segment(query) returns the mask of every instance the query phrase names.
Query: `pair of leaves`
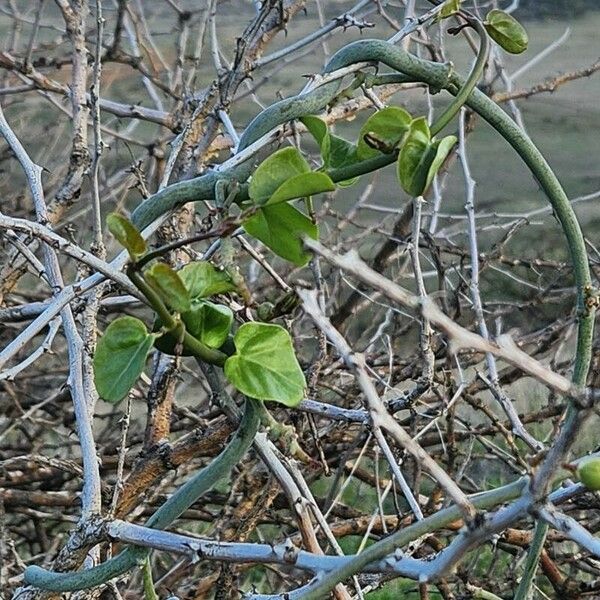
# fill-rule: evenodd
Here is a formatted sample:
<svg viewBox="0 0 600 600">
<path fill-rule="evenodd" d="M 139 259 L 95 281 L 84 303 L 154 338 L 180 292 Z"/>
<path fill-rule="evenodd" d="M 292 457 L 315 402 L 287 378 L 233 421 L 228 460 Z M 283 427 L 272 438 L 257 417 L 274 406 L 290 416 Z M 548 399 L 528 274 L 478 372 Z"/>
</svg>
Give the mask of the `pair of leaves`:
<svg viewBox="0 0 600 600">
<path fill-rule="evenodd" d="M 258 239 L 278 255 L 300 266 L 305 265 L 311 256 L 302 247 L 302 237 L 306 235 L 314 239 L 318 238 L 318 227 L 303 213 L 286 202 L 290 200 L 336 189 L 335 185 L 327 174 L 313 171 L 297 149 L 293 148 L 285 148 L 276 152 L 264 161 L 255 172 L 249 187 L 249 196 L 259 208 L 256 213 L 247 219 L 243 225 L 247 233 Z"/>
<path fill-rule="evenodd" d="M 204 299 L 215 294 L 234 290 L 235 286 L 225 271 L 220 271 L 208 262 L 197 262 L 187 265 L 177 273 L 164 263 L 156 263 L 144 273 L 145 280 L 171 309 L 180 313 L 189 333 L 210 347 L 219 347 L 227 340 L 233 321 L 233 314 L 229 308 L 210 302 Z M 144 323 L 135 317 L 120 317 L 112 322 L 99 340 L 93 361 L 95 384 L 100 397 L 109 402 L 116 403 L 125 397 L 144 369 L 145 362 L 153 344 L 169 353 L 173 351 L 176 341 L 170 334 L 149 333 Z"/>
<path fill-rule="evenodd" d="M 306 385 L 305 378 L 296 358 L 290 335 L 286 330 L 277 325 L 261 323 L 246 323 L 239 328 L 234 338 L 236 353 L 227 359 L 224 367 L 226 377 L 239 391 L 250 397 L 266 401 L 275 401 L 291 407 L 296 406 L 303 398 Z M 99 394 L 106 401 L 116 403 L 123 399 L 137 380 L 143 370 L 146 359 L 157 336 L 148 332 L 144 323 L 135 317 L 125 316 L 117 319 L 111 323 L 98 343 L 93 362 L 96 387 Z M 203 307 L 213 303 L 201 301 Z M 230 324 L 221 331 L 228 333 Z"/>
<path fill-rule="evenodd" d="M 236 353 L 227 359 L 224 366 L 225 375 L 235 388 L 247 396 L 265 401 L 275 401 L 290 407 L 297 406 L 304 396 L 306 384 L 303 372 L 297 360 L 290 335 L 283 327 L 273 324 L 252 322 L 243 324 L 234 335 Z"/>
<path fill-rule="evenodd" d="M 216 269 L 211 263 L 204 261 L 198 261 L 186 265 L 180 270 L 176 272 L 167 263 L 157 262 L 144 272 L 144 278 L 170 308 L 182 314 L 187 312 L 191 309 L 192 301 L 235 290 L 236 287 L 227 272 Z"/>
<path fill-rule="evenodd" d="M 236 351 L 225 363 L 225 375 L 236 388 L 246 395 L 260 400 L 280 402 L 288 406 L 295 406 L 303 398 L 305 385 L 304 375 L 297 361 L 289 332 L 277 325 L 261 323 L 246 323 L 239 328 L 233 339 Z M 222 346 L 228 338 L 233 322 L 233 314 L 228 307 L 212 303 L 205 298 L 216 294 L 234 290 L 235 286 L 225 271 L 219 271 L 207 261 L 188 264 L 175 274 L 190 297 L 190 310 L 181 313 L 181 317 L 189 333 L 210 347 L 217 348 Z M 269 206 L 269 210 L 277 211 L 281 208 L 293 208 L 284 203 Z M 167 333 L 167 341 L 175 345 L 175 339 Z M 176 286 L 172 280 L 164 278 L 172 285 Z"/>
<path fill-rule="evenodd" d="M 522 25 L 508 13 L 498 9 L 494 9 L 487 14 L 486 19 L 483 24 L 490 37 L 507 52 L 513 54 L 519 54 L 525 51 L 528 46 L 528 34 Z"/>
<path fill-rule="evenodd" d="M 318 117 L 313 115 L 307 115 L 300 119 L 319 146 L 322 160 L 322 169 L 336 169 L 346 167 L 359 161 L 356 145 L 338 136 L 331 134 L 325 121 Z M 338 182 L 339 187 L 347 187 L 354 184 L 359 178 L 353 178 L 349 180 Z"/>
<path fill-rule="evenodd" d="M 357 146 L 352 158 L 353 162 L 371 159 L 383 152 L 392 152 L 400 147 L 398 162 L 398 176 L 403 189 L 412 196 L 421 196 L 432 182 L 434 176 L 456 142 L 456 137 L 450 136 L 439 140 L 432 140 L 430 130 L 424 117 L 412 119 L 411 114 L 399 107 L 385 107 L 369 117 L 361 129 Z M 332 136 L 328 133 L 326 124 L 317 117 L 312 116 L 301 119 L 320 145 L 324 163 L 326 165 L 326 149 Z"/>
<path fill-rule="evenodd" d="M 435 175 L 457 140 L 455 136 L 448 136 L 440 140 L 432 140 L 428 124 L 424 116 L 413 120 L 400 151 L 397 163 L 397 172 L 399 180 L 404 190 L 410 195 L 414 197 L 423 195 L 430 185 Z"/>
<path fill-rule="evenodd" d="M 236 287 L 227 272 L 216 269 L 211 263 L 203 261 L 186 264 L 181 270 L 176 272 L 163 263 L 158 263 L 145 272 L 145 278 L 156 289 L 162 287 L 159 292 L 168 305 L 179 313 L 188 333 L 211 348 L 218 348 L 225 343 L 233 322 L 233 313 L 228 307 L 213 303 L 204 299 L 217 294 L 234 291 Z M 171 333 L 167 332 L 158 339 L 156 345 L 158 349 L 166 353 L 174 354 L 177 341 Z M 158 319 L 154 329 L 159 329 L 163 325 Z M 161 278 L 155 275 L 156 270 L 160 270 Z M 159 279 L 153 284 L 152 279 Z M 177 302 L 172 301 L 175 295 Z"/>
<path fill-rule="evenodd" d="M 493 9 L 487 14 L 486 19 L 483 24 L 488 34 L 491 38 L 507 52 L 513 54 L 519 54 L 525 51 L 528 46 L 528 36 L 526 31 L 522 25 L 513 17 L 507 12 L 497 9 Z M 437 21 L 448 18 L 456 14 L 460 11 L 462 0 L 446 0 L 443 4 L 437 17 Z"/>
</svg>

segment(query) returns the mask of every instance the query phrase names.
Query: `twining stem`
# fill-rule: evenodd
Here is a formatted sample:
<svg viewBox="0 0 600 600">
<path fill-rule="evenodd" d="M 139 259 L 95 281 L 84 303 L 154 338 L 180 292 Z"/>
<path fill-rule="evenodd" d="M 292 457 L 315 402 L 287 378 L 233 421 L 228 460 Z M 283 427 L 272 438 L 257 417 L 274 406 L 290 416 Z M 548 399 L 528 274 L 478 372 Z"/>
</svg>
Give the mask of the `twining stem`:
<svg viewBox="0 0 600 600">
<path fill-rule="evenodd" d="M 525 162 L 546 194 L 563 229 L 571 255 L 577 289 L 578 337 L 573 381 L 579 386 L 585 383 L 591 357 L 594 311 L 593 303 L 586 307 L 586 294 L 591 293 L 591 280 L 584 239 L 572 207 L 556 176 L 532 141 L 492 100 L 474 87 L 479 77 L 478 73 L 487 52 L 483 36 L 482 46 L 470 77 L 465 82 L 447 66 L 419 59 L 394 46 L 379 40 L 363 40 L 350 44 L 338 52 L 329 63 L 326 73 L 362 61 L 378 61 L 432 87 L 449 91 L 456 99 L 431 128 L 437 133 L 448 123 L 464 103 L 481 116 L 501 134 Z M 242 422 L 236 436 L 222 453 L 173 495 L 148 521 L 148 527 L 164 528 L 224 475 L 228 474 L 246 451 L 258 428 L 259 418 L 252 400 L 248 400 Z M 196 179 L 169 186 L 147 200 L 134 212 L 133 222 L 142 229 L 169 210 L 189 201 L 214 198 L 214 185 L 221 179 L 245 181 L 253 171 L 250 160 L 228 171 L 213 172 Z M 27 583 L 52 591 L 73 591 L 93 587 L 125 572 L 148 554 L 146 549 L 128 548 L 116 557 L 97 567 L 78 573 L 52 573 L 38 567 L 29 567 L 24 574 Z M 251 123 L 240 142 L 240 149 L 245 148 L 269 131 L 286 121 L 322 110 L 335 95 L 339 84 L 327 84 L 312 95 L 299 96 L 273 104 Z M 369 563 L 401 547 L 414 529 L 424 535 L 447 517 L 452 508 L 442 510 L 428 518 L 371 546 L 338 571 L 331 573 L 304 597 L 316 598 Z M 556 469 L 571 446 L 584 416 L 573 403 L 569 409 L 561 434 L 536 474 L 532 487 L 533 494 L 538 497 L 544 494 Z M 329 172 L 334 181 L 342 181 L 383 167 L 396 160 L 393 153 Z M 522 482 L 507 494 L 505 488 L 497 494 L 505 501 L 516 497 L 524 491 Z M 204 348 L 197 347 L 199 357 L 203 359 Z M 495 496 L 490 492 L 486 500 Z M 486 503 L 482 508 L 495 505 Z"/>
<path fill-rule="evenodd" d="M 489 55 L 489 38 L 481 22 L 477 18 L 469 19 L 469 23 L 476 31 L 480 40 L 480 46 L 472 69 L 467 79 L 458 92 L 454 99 L 430 127 L 431 135 L 435 136 L 444 129 L 458 113 L 463 106 L 481 78 Z"/>
<path fill-rule="evenodd" d="M 174 493 L 147 521 L 146 526 L 157 529 L 165 529 L 219 481 L 229 475 L 232 470 L 241 460 L 252 443 L 260 423 L 258 401 L 247 399 L 242 419 L 234 436 L 222 452 L 205 467 L 197 472 L 194 476 Z M 61 573 L 49 571 L 36 566 L 28 567 L 24 575 L 25 583 L 45 590 L 57 592 L 71 592 L 98 586 L 126 572 L 135 566 L 143 563 L 149 553 L 148 549 L 140 547 L 129 547 L 117 556 L 100 565 L 84 571 L 72 573 Z"/>
</svg>

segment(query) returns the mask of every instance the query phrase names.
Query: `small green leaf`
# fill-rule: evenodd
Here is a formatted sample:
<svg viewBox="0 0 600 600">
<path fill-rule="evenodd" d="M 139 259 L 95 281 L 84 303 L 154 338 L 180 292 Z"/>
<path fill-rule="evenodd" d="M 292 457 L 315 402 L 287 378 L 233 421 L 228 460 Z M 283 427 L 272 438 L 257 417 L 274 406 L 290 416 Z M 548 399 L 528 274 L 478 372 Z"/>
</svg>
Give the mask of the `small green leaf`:
<svg viewBox="0 0 600 600">
<path fill-rule="evenodd" d="M 198 261 L 187 264 L 177 272 L 177 273 L 188 291 L 191 299 L 210 297 L 214 295 L 237 290 L 236 286 L 227 272 L 223 270 L 219 270 L 210 263 L 206 261 Z"/>
<path fill-rule="evenodd" d="M 321 149 L 324 141 L 329 134 L 327 125 L 325 121 L 318 117 L 313 115 L 307 115 L 299 119 L 306 127 L 309 132 L 314 138 Z"/>
<path fill-rule="evenodd" d="M 188 333 L 211 348 L 219 348 L 227 341 L 233 322 L 233 313 L 227 306 L 216 304 L 206 300 L 195 299 L 192 303 L 190 311 L 181 314 L 181 318 L 184 323 Z M 163 353 L 174 355 L 178 353 L 183 356 L 193 355 L 192 351 L 188 350 L 185 345 L 176 350 L 178 340 L 174 334 L 168 331 L 158 337 L 155 342 L 155 347 Z M 155 321 L 153 331 L 160 332 L 164 324 L 158 317 Z"/>
<path fill-rule="evenodd" d="M 323 120 L 315 116 L 309 115 L 301 118 L 301 120 L 319 145 L 324 169 L 337 169 L 358 162 L 355 145 L 340 137 L 333 135 L 328 131 L 327 124 Z M 359 178 L 354 178 L 350 180 L 338 182 L 339 187 L 346 187 L 356 182 Z"/>
<path fill-rule="evenodd" d="M 320 118 L 312 115 L 308 115 L 300 118 L 301 121 L 307 128 L 319 146 L 321 156 L 323 163 L 323 168 L 328 168 L 329 164 L 331 149 L 332 137 L 328 129 L 326 122 Z"/>
<path fill-rule="evenodd" d="M 433 160 L 429 166 L 428 169 L 424 191 L 428 189 L 432 182 L 434 177 L 452 149 L 457 141 L 456 136 L 450 135 L 438 141 L 434 142 L 433 146 L 435 150 L 435 154 Z"/>
<path fill-rule="evenodd" d="M 159 295 L 164 302 L 172 309 L 180 313 L 190 310 L 190 294 L 180 277 L 167 263 L 157 262 L 144 272 L 144 277 L 147 282 Z"/>
<path fill-rule="evenodd" d="M 528 34 L 522 25 L 513 17 L 509 14 L 499 9 L 493 9 L 487 15 L 484 25 L 491 38 L 507 52 L 514 54 L 519 54 L 525 51 L 528 46 Z"/>
<path fill-rule="evenodd" d="M 133 260 L 135 260 L 143 255 L 147 252 L 147 246 L 145 241 L 138 230 L 130 221 L 120 214 L 112 212 L 106 218 L 107 227 L 111 233 L 128 252 Z"/>
<path fill-rule="evenodd" d="M 291 407 L 297 406 L 303 398 L 306 385 L 304 375 L 297 360 L 289 333 L 279 325 L 252 322 L 241 325 L 234 338 L 236 353 L 225 361 L 224 371 L 227 378 L 237 390 L 249 397 L 265 401 L 275 401 Z"/>
<path fill-rule="evenodd" d="M 424 117 L 420 117 L 412 122 L 409 132 L 399 154 L 397 165 L 397 174 L 403 189 L 410 195 L 414 197 L 423 195 L 431 184 L 435 175 L 457 141 L 455 136 L 448 136 L 440 140 L 431 140 L 429 127 Z"/>
<path fill-rule="evenodd" d="M 274 193 L 266 203 L 267 205 L 271 205 L 298 198 L 306 197 L 323 192 L 330 192 L 335 190 L 335 185 L 331 179 L 326 173 L 320 172 L 307 172 L 292 177 L 279 186 Z"/>
<path fill-rule="evenodd" d="M 427 156 L 430 145 L 431 136 L 428 124 L 424 117 L 420 117 L 412 121 L 410 128 L 399 154 L 398 161 L 398 177 L 403 188 L 410 196 L 420 196 L 424 191 L 427 178 L 428 169 L 423 169 L 424 163 L 427 163 L 429 157 Z"/>
<path fill-rule="evenodd" d="M 271 249 L 275 254 L 300 266 L 306 264 L 310 258 L 310 253 L 305 252 L 302 243 L 302 236 L 306 235 L 314 239 L 318 239 L 318 227 L 305 215 L 287 203 L 280 203 L 275 205 L 263 207 L 243 224 L 243 228 L 252 236 L 258 239 Z"/>
<path fill-rule="evenodd" d="M 335 169 L 353 164 L 359 161 L 357 154 L 357 147 L 352 143 L 340 137 L 331 134 L 330 152 L 328 158 L 328 167 Z"/>
<path fill-rule="evenodd" d="M 200 300 L 192 303 L 192 309 L 186 313 L 182 314 L 182 319 L 186 326 L 187 331 L 194 337 L 198 339 L 208 346 L 214 348 L 219 348 L 226 341 L 233 323 L 233 312 L 227 306 L 213 303 L 206 300 Z"/>
<path fill-rule="evenodd" d="M 330 152 L 327 163 L 328 167 L 334 169 L 342 168 L 354 164 L 359 161 L 357 154 L 357 146 L 354 144 L 338 136 L 330 135 Z M 355 177 L 350 179 L 337 182 L 337 187 L 348 187 L 356 183 L 360 177 Z"/>
<path fill-rule="evenodd" d="M 600 490 L 600 458 L 596 457 L 588 457 L 581 460 L 578 464 L 577 469 L 577 473 L 581 481 L 588 489 L 597 491 Z"/>
<path fill-rule="evenodd" d="M 117 319 L 110 324 L 99 341 L 93 359 L 94 378 L 97 391 L 101 398 L 112 403 L 117 403 L 126 396 L 142 372 L 148 355 L 156 336 L 148 333 L 145 324 L 137 318 L 125 316 Z"/>
<path fill-rule="evenodd" d="M 397 107 L 387 107 L 378 111 L 369 117 L 361 129 L 359 136 L 357 150 L 357 155 L 360 160 L 364 160 L 375 157 L 381 154 L 380 151 L 368 145 L 365 140 L 365 136 L 369 135 L 379 140 L 384 144 L 392 149 L 398 146 L 402 139 L 409 129 L 412 121 L 410 114 L 401 108 Z"/>
<path fill-rule="evenodd" d="M 462 0 L 446 0 L 443 4 L 442 8 L 438 14 L 437 21 L 445 19 L 457 13 L 460 9 Z"/>
<path fill-rule="evenodd" d="M 307 162 L 296 148 L 288 147 L 277 151 L 263 161 L 255 171 L 249 186 L 249 197 L 258 204 L 264 204 L 278 188 L 282 184 L 296 175 L 310 171 L 310 167 Z"/>
</svg>

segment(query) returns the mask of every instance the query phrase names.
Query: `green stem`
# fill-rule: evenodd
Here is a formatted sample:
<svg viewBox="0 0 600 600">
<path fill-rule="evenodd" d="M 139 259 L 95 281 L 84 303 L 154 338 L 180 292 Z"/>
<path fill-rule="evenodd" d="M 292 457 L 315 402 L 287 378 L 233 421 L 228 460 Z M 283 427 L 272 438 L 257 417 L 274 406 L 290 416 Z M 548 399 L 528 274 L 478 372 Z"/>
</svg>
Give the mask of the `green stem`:
<svg viewBox="0 0 600 600">
<path fill-rule="evenodd" d="M 303 600 L 321 600 L 338 583 L 347 579 L 371 563 L 393 553 L 415 539 L 444 527 L 463 516 L 460 507 L 452 505 L 406 527 L 373 544 L 359 554 L 353 556 L 352 560 L 337 570 L 329 572 L 320 578 L 316 585 L 307 589 L 305 593 L 301 596 Z M 468 497 L 477 510 L 485 510 L 514 499 L 520 496 L 527 485 L 527 478 L 522 478 L 512 483 L 488 492 L 485 492 Z"/>
<path fill-rule="evenodd" d="M 170 331 L 175 330 L 181 323 L 171 314 L 161 299 L 151 286 L 149 286 L 137 269 L 135 265 L 130 265 L 127 270 L 128 276 L 134 284 L 146 298 L 153 309 L 157 314 L 164 325 Z M 183 337 L 183 344 L 187 350 L 205 362 L 219 366 L 223 366 L 228 356 L 221 351 L 211 348 L 190 334 L 185 330 Z"/>
<path fill-rule="evenodd" d="M 157 529 L 163 529 L 174 521 L 219 481 L 228 475 L 240 461 L 252 443 L 259 426 L 259 408 L 256 400 L 247 399 L 244 413 L 236 434 L 221 453 L 171 496 L 147 521 L 146 526 Z M 84 571 L 71 573 L 63 573 L 53 572 L 36 566 L 28 567 L 25 571 L 24 577 L 25 583 L 47 591 L 60 592 L 71 592 L 95 587 L 121 575 L 137 565 L 141 565 L 149 553 L 149 549 L 130 546 L 115 557 L 100 565 Z"/>
<path fill-rule="evenodd" d="M 158 595 L 156 593 L 152 576 L 151 566 L 150 561 L 149 555 L 144 561 L 142 567 L 143 584 L 144 596 L 145 600 L 160 600 Z"/>
<path fill-rule="evenodd" d="M 489 38 L 485 29 L 478 19 L 473 18 L 468 20 L 479 36 L 480 44 L 475 63 L 466 81 L 460 88 L 454 99 L 432 125 L 430 129 L 432 137 L 436 135 L 445 128 L 458 113 L 463 106 L 481 78 L 489 55 Z"/>
<path fill-rule="evenodd" d="M 544 545 L 549 526 L 545 523 L 541 521 L 537 521 L 532 542 L 528 550 L 523 576 L 515 593 L 514 600 L 530 600 L 532 596 L 532 588 L 534 581 L 536 572 Z"/>
</svg>

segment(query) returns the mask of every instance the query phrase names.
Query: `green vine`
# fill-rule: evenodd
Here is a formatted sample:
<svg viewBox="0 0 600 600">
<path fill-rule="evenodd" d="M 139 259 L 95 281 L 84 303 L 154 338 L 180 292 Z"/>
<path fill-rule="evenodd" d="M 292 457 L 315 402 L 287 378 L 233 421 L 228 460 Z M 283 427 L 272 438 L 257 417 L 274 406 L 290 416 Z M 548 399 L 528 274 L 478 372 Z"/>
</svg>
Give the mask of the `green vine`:
<svg viewBox="0 0 600 600">
<path fill-rule="evenodd" d="M 170 210 L 190 201 L 215 200 L 224 212 L 233 201 L 244 209 L 241 223 L 247 233 L 259 239 L 281 257 L 303 266 L 310 257 L 302 245 L 302 236 L 318 237 L 318 225 L 289 202 L 336 189 L 336 184 L 349 184 L 357 177 L 396 162 L 400 184 L 412 196 L 423 195 L 455 142 L 454 136 L 435 139 L 465 105 L 486 120 L 521 157 L 543 189 L 563 229 L 571 256 L 577 289 L 578 333 L 574 382 L 584 386 L 590 362 L 595 304 L 586 301 L 591 282 L 584 239 L 573 209 L 556 176 L 532 141 L 501 108 L 476 87 L 487 61 L 490 37 L 511 51 L 522 52 L 527 41 L 517 23 L 492 10 L 484 24 L 463 10 L 458 13 L 479 36 L 480 45 L 474 65 L 465 81 L 450 66 L 420 59 L 382 40 L 361 40 L 345 46 L 334 55 L 323 71 L 324 76 L 360 62 L 377 62 L 393 69 L 394 73 L 375 76 L 359 75 L 352 89 L 364 84 L 378 85 L 391 81 L 417 81 L 455 97 L 430 127 L 423 117 L 414 118 L 399 108 L 382 109 L 366 122 L 357 145 L 332 135 L 315 115 L 337 99 L 342 82 L 332 80 L 311 91 L 273 104 L 252 120 L 240 140 L 237 151 L 242 153 L 260 138 L 286 122 L 301 118 L 319 144 L 323 165 L 315 172 L 296 148 L 280 149 L 257 166 L 249 156 L 235 167 L 171 185 L 144 201 L 132 214 L 132 223 L 116 215 L 109 218 L 109 229 L 128 250 L 131 258 L 127 273 L 156 315 L 154 331 L 149 332 L 141 320 L 126 316 L 112 322 L 102 338 L 94 360 L 97 387 L 102 398 L 115 403 L 125 397 L 138 378 L 153 344 L 174 354 L 190 354 L 203 362 L 222 367 L 229 382 L 248 398 L 238 431 L 221 454 L 180 488 L 145 524 L 149 527 L 164 529 L 223 477 L 227 476 L 247 451 L 259 427 L 262 401 L 275 401 L 294 407 L 304 397 L 305 383 L 288 331 L 271 323 L 249 322 L 235 325 L 232 312 L 218 297 L 240 290 L 235 281 L 209 263 L 194 263 L 176 272 L 159 260 L 163 251 L 149 251 L 139 232 Z M 104 564 L 79 573 L 55 573 L 33 566 L 25 571 L 25 582 L 43 589 L 61 592 L 86 589 L 103 583 L 146 561 L 149 550 L 130 547 Z M 407 537 L 399 532 L 367 550 L 339 572 L 326 576 L 306 598 L 316 598 L 360 566 L 384 556 Z M 432 518 L 407 529 L 428 533 Z M 570 407 L 565 428 L 574 426 L 577 408 Z M 522 482 L 501 499 L 514 498 L 522 489 Z M 445 509 L 438 520 L 443 523 L 453 509 Z M 232 232 L 231 226 L 219 231 L 223 238 Z M 543 546 L 541 530 L 536 539 Z"/>
</svg>

